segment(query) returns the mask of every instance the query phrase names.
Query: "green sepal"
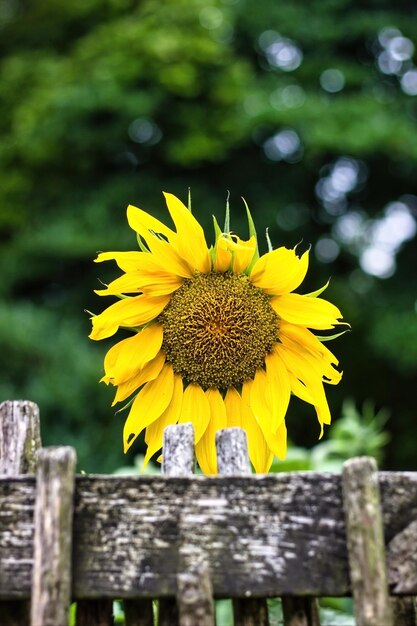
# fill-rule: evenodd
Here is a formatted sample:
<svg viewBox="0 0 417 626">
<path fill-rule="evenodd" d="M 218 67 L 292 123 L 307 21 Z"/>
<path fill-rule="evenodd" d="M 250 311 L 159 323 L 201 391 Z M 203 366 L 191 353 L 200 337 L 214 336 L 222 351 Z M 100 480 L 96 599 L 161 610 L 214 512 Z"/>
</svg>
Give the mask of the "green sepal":
<svg viewBox="0 0 417 626">
<path fill-rule="evenodd" d="M 268 252 L 272 252 L 273 250 L 273 248 L 271 240 L 269 236 L 269 230 L 267 227 L 266 230 L 265 234 L 268 248 Z"/>
<path fill-rule="evenodd" d="M 248 273 L 249 275 L 254 265 L 259 258 L 259 254 L 258 239 L 256 230 L 254 222 L 249 208 L 246 200 L 242 197 L 243 202 L 245 206 L 247 216 L 249 232 L 249 238 L 255 236 L 256 243 L 256 247 L 254 255 L 251 262 L 246 270 L 247 275 Z"/>
<path fill-rule="evenodd" d="M 215 216 L 213 214 L 213 223 L 215 235 L 215 241 L 214 246 L 211 246 L 210 250 L 209 250 L 212 262 L 213 265 L 216 257 L 218 241 L 219 237 L 221 237 L 223 233 L 222 232 L 219 226 Z"/>
<path fill-rule="evenodd" d="M 149 253 L 150 252 L 149 250 L 144 243 L 141 236 L 137 233 L 136 237 L 140 250 L 143 252 Z"/>
<path fill-rule="evenodd" d="M 325 290 L 328 286 L 330 282 L 330 278 L 325 285 L 317 290 L 316 291 L 305 294 L 304 293 L 305 296 L 315 298 L 321 295 Z"/>
<path fill-rule="evenodd" d="M 189 212 L 192 213 L 192 208 L 191 193 L 190 186 L 188 189 L 188 202 L 187 204 Z"/>
<path fill-rule="evenodd" d="M 116 411 L 115 410 L 115 415 L 116 415 L 121 412 L 130 407 L 134 401 L 137 395 L 137 394 L 132 398 L 122 407 Z"/>
<path fill-rule="evenodd" d="M 349 326 L 349 328 L 346 329 L 341 332 L 333 334 L 334 335 L 324 336 L 315 336 L 323 343 L 329 341 L 331 341 L 341 336 L 350 331 L 350 325 L 344 322 L 341 324 L 345 324 Z"/>
<path fill-rule="evenodd" d="M 225 218 L 224 229 L 224 233 L 228 234 L 230 231 L 230 208 L 229 204 L 230 192 L 229 190 L 227 194 L 226 205 Z"/>
</svg>

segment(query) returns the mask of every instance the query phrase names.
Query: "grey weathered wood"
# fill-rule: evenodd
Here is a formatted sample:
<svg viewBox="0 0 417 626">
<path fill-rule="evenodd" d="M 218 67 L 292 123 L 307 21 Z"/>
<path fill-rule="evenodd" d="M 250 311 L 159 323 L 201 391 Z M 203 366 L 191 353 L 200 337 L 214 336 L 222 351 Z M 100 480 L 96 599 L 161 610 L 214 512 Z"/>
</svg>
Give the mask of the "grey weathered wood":
<svg viewBox="0 0 417 626">
<path fill-rule="evenodd" d="M 195 464 L 194 445 L 194 430 L 191 423 L 173 425 L 166 427 L 164 433 L 162 467 L 162 473 L 166 476 L 188 476 L 194 473 Z"/>
<path fill-rule="evenodd" d="M 113 603 L 111 599 L 104 599 L 95 601 L 85 600 L 81 600 L 77 602 L 76 613 L 76 626 L 113 626 Z"/>
<path fill-rule="evenodd" d="M 154 622 L 152 601 L 138 599 L 140 600 L 125 600 L 124 602 L 125 626 L 153 626 Z"/>
<path fill-rule="evenodd" d="M 170 625 L 177 623 L 181 626 L 214 626 L 214 612 L 212 596 L 212 589 L 208 569 L 201 554 L 191 542 L 191 552 L 187 530 L 183 531 L 180 511 L 178 527 L 178 538 L 179 550 L 178 573 L 176 579 L 176 600 L 160 601 L 160 615 L 165 621 L 170 614 Z M 194 444 L 194 430 L 191 423 L 168 426 L 164 432 L 163 461 L 162 472 L 167 476 L 174 477 L 192 475 L 195 467 Z"/>
<path fill-rule="evenodd" d="M 245 430 L 234 427 L 224 429 L 216 433 L 216 444 L 218 471 L 219 475 L 247 475 L 251 474 L 251 467 L 248 454 L 247 438 Z"/>
<path fill-rule="evenodd" d="M 160 476 L 77 476 L 75 494 L 73 564 L 73 598 L 148 598 L 174 596 L 179 562 L 180 532 L 187 532 L 198 550 L 206 553 L 215 597 L 244 597 L 248 589 L 254 597 L 270 597 L 286 595 L 339 596 L 350 595 L 350 585 L 340 476 L 326 473 L 297 472 L 286 474 L 255 475 L 236 477 L 211 477 L 195 476 L 175 478 Z M 36 487 L 33 477 L 0 479 L 0 599 L 28 598 L 30 594 L 33 541 L 33 511 Z M 417 515 L 417 472 L 379 472 L 385 536 L 388 545 Z M 417 588 L 414 575 L 401 581 L 401 595 L 417 595 Z M 398 569 L 398 561 L 391 562 L 388 550 L 388 569 L 391 576 L 393 566 Z M 404 560 L 413 559 L 415 555 L 404 555 Z M 394 595 L 399 593 L 393 584 Z"/>
<path fill-rule="evenodd" d="M 282 598 L 282 608 L 283 612 L 284 626 L 320 626 L 319 609 L 317 600 L 306 597 L 284 596 Z"/>
<path fill-rule="evenodd" d="M 0 404 L 0 476 L 16 475 L 32 473 L 36 472 L 36 452 L 41 447 L 39 417 L 39 409 L 35 403 L 26 401 L 7 401 Z"/>
<path fill-rule="evenodd" d="M 417 587 L 417 553 L 416 549 L 417 543 L 417 514 L 414 520 L 410 518 L 409 522 L 403 530 L 394 536 L 388 545 L 387 551 L 389 560 L 392 565 L 390 571 L 389 581 L 398 593 L 406 593 L 406 586 L 411 582 L 413 587 Z"/>
<path fill-rule="evenodd" d="M 244 599 L 233 599 L 233 608 L 234 626 L 268 626 L 269 622 L 268 607 L 265 599 L 251 598 L 248 597 Z"/>
<path fill-rule="evenodd" d="M 349 552 L 349 564 L 357 626 L 394 626 L 388 588 L 388 583 L 385 556 L 383 526 L 379 489 L 377 478 L 377 467 L 374 459 L 366 457 L 357 457 L 344 463 L 342 478 L 344 505 L 346 520 L 347 541 Z"/>
<path fill-rule="evenodd" d="M 179 616 L 180 626 L 214 626 L 214 606 L 212 588 L 208 568 L 204 562 L 200 562 L 189 568 L 185 571 L 179 573 L 177 577 L 177 603 L 179 610 Z"/>
<path fill-rule="evenodd" d="M 251 475 L 251 469 L 248 452 L 247 439 L 246 432 L 240 428 L 227 428 L 216 433 L 216 444 L 218 471 L 220 475 Z M 268 626 L 269 622 L 267 604 L 266 599 L 234 598 L 233 605 L 234 622 L 235 626 Z M 250 593 L 248 589 L 246 593 Z"/>
<path fill-rule="evenodd" d="M 162 471 L 163 475 L 171 477 L 193 475 L 195 466 L 194 443 L 194 430 L 191 423 L 170 425 L 164 430 L 163 445 Z M 160 599 L 159 606 L 159 620 L 160 626 L 177 626 L 180 619 L 178 605 L 176 598 Z"/>
<path fill-rule="evenodd" d="M 15 476 L 21 474 L 34 473 L 36 469 L 36 452 L 41 446 L 39 419 L 39 410 L 36 404 L 26 401 L 8 401 L 0 403 L 0 476 Z M 0 603 L 1 626 L 24 626 L 30 623 L 30 605 L 28 601 L 21 602 L 17 601 L 5 602 Z M 14 555 L 10 554 L 9 559 L 12 570 Z"/>
<path fill-rule="evenodd" d="M 36 492 L 34 546 L 34 560 L 32 582 L 31 626 L 67 626 L 71 591 L 71 563 L 73 499 L 76 459 L 75 450 L 70 447 L 52 447 L 41 449 L 38 454 L 38 464 Z"/>
</svg>

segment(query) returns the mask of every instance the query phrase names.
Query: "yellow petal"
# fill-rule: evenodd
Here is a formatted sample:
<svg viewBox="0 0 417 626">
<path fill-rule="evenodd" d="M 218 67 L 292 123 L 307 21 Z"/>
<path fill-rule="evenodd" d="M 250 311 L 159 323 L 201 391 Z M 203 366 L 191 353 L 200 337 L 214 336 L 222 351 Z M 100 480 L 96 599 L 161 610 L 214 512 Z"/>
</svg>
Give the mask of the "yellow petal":
<svg viewBox="0 0 417 626">
<path fill-rule="evenodd" d="M 314 405 L 314 400 L 304 384 L 291 372 L 288 372 L 291 388 L 292 393 L 298 397 L 302 400 L 313 405 Z"/>
<path fill-rule="evenodd" d="M 230 267 L 232 260 L 232 253 L 228 250 L 227 245 L 223 236 L 221 236 L 217 239 L 216 243 L 215 258 L 214 257 L 213 267 L 214 271 L 222 273 L 228 271 Z"/>
<path fill-rule="evenodd" d="M 323 433 L 323 424 L 330 424 L 331 420 L 331 416 L 321 378 L 320 372 L 311 367 L 311 363 L 303 356 L 283 345 L 279 345 L 275 348 L 279 353 L 287 369 L 293 373 L 295 377 L 302 381 L 313 401 L 321 428 L 321 437 Z"/>
<path fill-rule="evenodd" d="M 270 449 L 263 433 L 250 407 L 250 400 L 252 381 L 247 381 L 244 385 L 242 390 L 241 407 L 241 427 L 244 428 L 247 434 L 249 457 L 254 468 L 257 473 L 268 473 L 273 460 L 273 454 Z"/>
<path fill-rule="evenodd" d="M 174 274 L 170 274 L 162 271 L 157 274 L 151 273 L 146 273 L 143 271 L 138 272 L 129 272 L 111 282 L 105 289 L 99 290 L 95 290 L 95 293 L 102 296 L 107 295 L 116 295 L 142 292 L 153 297 L 170 294 L 182 285 L 183 280 Z"/>
<path fill-rule="evenodd" d="M 266 372 L 262 369 L 258 369 L 251 386 L 250 401 L 250 407 L 257 421 L 265 436 L 270 432 L 272 432 L 272 423 L 273 415 L 270 400 L 270 396 Z M 249 385 L 247 381 L 243 384 L 243 389 Z"/>
<path fill-rule="evenodd" d="M 139 327 L 155 319 L 168 303 L 170 299 L 169 295 L 155 297 L 144 295 L 130 298 L 125 298 L 113 304 L 98 315 L 92 318 L 92 324 L 93 326 L 90 338 L 94 340 L 100 340 L 111 336 L 116 333 L 120 326 L 129 327 Z"/>
<path fill-rule="evenodd" d="M 148 446 L 142 468 L 142 472 L 144 470 L 150 459 L 156 452 L 162 448 L 163 442 L 163 434 L 166 427 L 177 423 L 180 415 L 183 395 L 183 385 L 181 377 L 177 375 L 174 375 L 174 387 L 171 401 L 164 413 L 154 422 L 147 427 L 145 437 L 145 441 Z"/>
<path fill-rule="evenodd" d="M 322 330 L 332 328 L 339 323 L 342 315 L 338 308 L 328 301 L 318 298 L 313 298 L 297 294 L 287 294 L 280 296 L 271 298 L 270 303 L 272 307 L 279 316 L 288 322 L 304 326 L 309 328 Z"/>
<path fill-rule="evenodd" d="M 233 245 L 230 249 L 234 252 L 233 259 L 233 264 L 232 269 L 235 274 L 240 274 L 244 272 L 250 264 L 252 260 L 255 253 L 257 244 L 256 238 L 257 237 L 253 236 L 247 241 L 242 240 L 236 236 L 236 241 L 232 241 Z"/>
<path fill-rule="evenodd" d="M 295 249 L 288 249 L 283 246 L 260 257 L 253 266 L 250 278 L 254 285 L 260 288 L 268 294 L 273 295 L 287 294 L 297 288 L 304 279 L 308 268 L 308 260 L 309 254 L 307 250 L 301 257 L 296 256 Z"/>
<path fill-rule="evenodd" d="M 172 366 L 165 364 L 159 376 L 155 379 L 145 384 L 138 394 L 133 403 L 124 426 L 123 434 L 124 452 L 126 453 L 141 432 L 145 428 L 161 416 L 169 404 L 172 398 L 174 385 L 174 377 Z"/>
<path fill-rule="evenodd" d="M 154 324 L 147 327 L 138 333 L 120 342 L 111 348 L 106 355 L 104 362 L 105 372 L 105 381 L 117 385 L 127 380 L 136 374 L 143 368 L 145 364 L 153 359 L 158 353 L 162 345 L 163 337 L 163 328 L 161 324 Z"/>
<path fill-rule="evenodd" d="M 233 386 L 227 389 L 224 401 L 227 417 L 227 427 L 242 427 L 242 401 L 241 397 L 239 393 Z"/>
<path fill-rule="evenodd" d="M 283 421 L 278 430 L 276 434 L 276 438 L 274 438 L 273 445 L 273 449 L 274 453 L 280 460 L 284 460 L 286 458 L 287 448 L 287 431 L 285 421 Z"/>
<path fill-rule="evenodd" d="M 320 345 L 324 350 L 322 351 L 315 350 L 298 341 L 291 339 L 288 333 L 284 333 L 280 327 L 280 338 L 283 345 L 287 347 L 295 353 L 300 355 L 308 363 L 311 370 L 315 372 L 320 379 L 330 384 L 337 384 L 341 381 L 342 374 L 333 367 L 332 361 L 336 360 L 330 351 L 324 352 L 326 350 L 322 344 L 317 340 Z M 302 330 L 308 333 L 308 330 L 298 327 Z M 311 342 L 310 346 L 314 346 L 314 342 Z"/>
<path fill-rule="evenodd" d="M 161 265 L 166 268 L 170 268 L 170 271 L 178 276 L 185 278 L 189 278 L 193 276 L 194 272 L 190 267 L 186 260 L 179 254 L 172 244 L 152 236 L 147 242 L 152 253 Z"/>
<path fill-rule="evenodd" d="M 214 264 L 215 271 L 223 272 L 227 271 L 230 267 L 235 274 L 240 274 L 244 272 L 251 262 L 256 250 L 256 240 L 255 236 L 251 237 L 247 242 L 234 235 L 223 234 L 218 237 L 216 244 L 216 254 Z"/>
<path fill-rule="evenodd" d="M 168 209 L 175 224 L 177 233 L 177 237 L 175 240 L 175 247 L 181 257 L 186 260 L 192 272 L 198 271 L 202 273 L 208 273 L 211 269 L 211 264 L 210 257 L 203 229 L 187 207 L 175 196 L 169 193 L 164 193 Z"/>
<path fill-rule="evenodd" d="M 183 395 L 183 399 L 179 423 L 185 423 L 190 422 L 194 425 L 195 441 L 196 445 L 207 428 L 210 418 L 210 407 L 209 402 L 202 388 L 196 384 L 189 384 L 185 390 Z"/>
<path fill-rule="evenodd" d="M 143 256 L 151 256 L 146 253 L 137 251 L 128 251 L 124 252 L 100 252 L 94 262 L 98 263 L 110 260 L 115 260 L 119 268 L 126 272 L 130 271 L 134 271 L 141 267 L 142 259 Z"/>
<path fill-rule="evenodd" d="M 216 474 L 218 470 L 217 465 L 216 442 L 216 433 L 220 430 L 226 427 L 227 423 L 226 411 L 223 399 L 218 389 L 208 389 L 205 394 L 210 406 L 210 418 L 209 423 L 204 433 L 199 441 L 196 445 L 196 455 L 198 463 L 202 471 L 207 475 Z"/>
<path fill-rule="evenodd" d="M 281 425 L 284 420 L 288 407 L 290 399 L 291 391 L 290 383 L 286 367 L 276 351 L 272 351 L 271 353 L 266 355 L 265 360 L 268 389 L 272 414 L 271 430 L 274 434 Z"/>
<path fill-rule="evenodd" d="M 279 326 L 280 338 L 283 343 L 285 342 L 287 338 L 305 347 L 313 352 L 321 355 L 330 363 L 337 365 L 339 361 L 331 351 L 325 346 L 322 343 L 313 333 L 306 328 L 288 323 L 285 320 L 281 320 Z"/>
<path fill-rule="evenodd" d="M 119 384 L 112 405 L 113 406 L 117 403 L 122 401 L 129 397 L 131 394 L 144 384 L 157 378 L 160 373 L 165 362 L 165 355 L 163 352 L 159 352 L 157 356 L 146 364 L 139 372 L 124 382 Z"/>
<path fill-rule="evenodd" d="M 159 234 L 160 234 L 170 240 L 175 238 L 175 233 L 168 227 L 160 221 L 139 208 L 129 205 L 127 211 L 127 217 L 130 227 L 148 242 L 149 239 L 154 238 Z"/>
</svg>

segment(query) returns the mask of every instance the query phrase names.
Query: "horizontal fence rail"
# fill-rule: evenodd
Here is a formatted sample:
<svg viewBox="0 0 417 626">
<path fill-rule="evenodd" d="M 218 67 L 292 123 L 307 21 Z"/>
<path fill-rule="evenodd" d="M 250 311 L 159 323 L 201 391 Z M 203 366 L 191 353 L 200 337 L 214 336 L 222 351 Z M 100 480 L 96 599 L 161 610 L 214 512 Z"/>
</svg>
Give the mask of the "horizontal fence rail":
<svg viewBox="0 0 417 626">
<path fill-rule="evenodd" d="M 73 594 L 74 598 L 101 597 L 167 596 L 176 594 L 176 575 L 179 570 L 182 538 L 197 551 L 204 551 L 209 562 L 214 595 L 221 597 L 242 596 L 274 596 L 288 594 L 342 596 L 350 594 L 348 558 L 340 476 L 323 473 L 295 473 L 262 476 L 220 477 L 146 477 L 77 476 L 75 483 L 73 533 Z M 26 598 L 30 596 L 33 553 L 36 482 L 32 477 L 0 479 L 0 598 Z M 409 534 L 416 541 L 415 526 L 408 524 L 413 509 L 417 518 L 417 473 L 379 473 L 389 581 L 391 594 L 417 594 L 416 546 L 407 542 L 408 550 L 403 547 L 401 538 Z"/>
<path fill-rule="evenodd" d="M 341 475 L 314 472 L 262 475 L 250 474 L 245 431 L 235 428 L 218 432 L 216 437 L 219 477 L 194 476 L 194 436 L 191 424 L 169 426 L 164 433 L 162 476 L 75 476 L 76 452 L 68 447 L 40 448 L 39 411 L 31 402 L 7 402 L 0 405 L 0 626 L 68 626 L 68 610 L 71 599 L 77 602 L 75 626 L 113 626 L 113 599 L 123 600 L 126 626 L 215 626 L 214 597 L 233 599 L 234 626 L 269 626 L 267 598 L 281 596 L 284 626 L 320 626 L 317 597 L 354 595 L 356 626 L 417 626 L 416 596 L 417 592 L 417 472 L 378 472 L 375 461 L 366 457 L 347 460 Z M 153 602 L 159 600 L 156 619 Z"/>
</svg>

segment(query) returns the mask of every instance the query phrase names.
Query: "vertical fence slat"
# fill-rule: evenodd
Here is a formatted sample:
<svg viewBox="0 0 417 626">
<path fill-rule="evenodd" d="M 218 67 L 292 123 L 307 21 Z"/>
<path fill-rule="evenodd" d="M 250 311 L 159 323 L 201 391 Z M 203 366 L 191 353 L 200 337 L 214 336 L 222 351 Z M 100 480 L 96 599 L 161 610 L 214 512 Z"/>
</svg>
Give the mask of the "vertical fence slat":
<svg viewBox="0 0 417 626">
<path fill-rule="evenodd" d="M 75 449 L 69 447 L 42 448 L 38 454 L 38 463 L 35 512 L 34 561 L 32 583 L 31 626 L 67 626 L 71 593 L 71 567 L 73 500 L 76 459 Z"/>
<path fill-rule="evenodd" d="M 194 431 L 191 423 L 168 426 L 164 431 L 162 469 L 162 473 L 167 476 L 185 476 L 193 474 L 195 466 L 194 445 Z M 159 601 L 159 626 L 179 626 L 179 614 L 176 599 L 164 599 Z"/>
<path fill-rule="evenodd" d="M 242 429 L 238 428 L 228 428 L 220 431 L 216 435 L 216 444 L 218 468 L 219 475 L 247 475 L 251 473 L 251 468 L 248 453 L 246 432 Z M 266 599 L 236 598 L 233 601 L 233 606 L 234 622 L 235 626 L 268 626 L 269 622 L 267 604 Z"/>
<path fill-rule="evenodd" d="M 7 401 L 0 404 L 0 476 L 5 476 L 36 473 L 36 454 L 41 445 L 38 407 L 35 403 L 26 401 Z"/>
<path fill-rule="evenodd" d="M 153 626 L 154 622 L 153 617 L 153 610 L 152 601 L 146 600 L 124 600 L 125 626 Z"/>
<path fill-rule="evenodd" d="M 76 614 L 76 626 L 113 626 L 113 604 L 112 600 L 105 599 L 101 600 L 81 600 L 77 601 Z"/>
<path fill-rule="evenodd" d="M 7 401 L 0 404 L 0 476 L 7 476 L 32 473 L 36 472 L 36 454 L 41 445 L 39 415 L 39 409 L 35 403 L 27 401 Z M 30 621 L 30 603 L 26 601 L 4 601 L 0 603 L 1 626 L 27 626 Z"/>
<path fill-rule="evenodd" d="M 173 626 L 177 623 L 181 626 L 214 626 L 214 610 L 211 583 L 208 570 L 204 562 L 193 552 L 190 560 L 187 547 L 187 537 L 180 537 L 180 570 L 177 575 L 177 593 L 176 600 L 163 600 L 159 602 L 160 612 L 159 626 Z M 194 471 L 195 462 L 194 453 L 194 430 L 191 424 L 181 424 L 167 427 L 164 433 L 164 440 L 162 468 L 163 474 L 167 476 L 184 476 L 191 475 Z M 181 520 L 180 522 L 180 536 L 181 534 Z"/>
<path fill-rule="evenodd" d="M 385 554 L 382 515 L 379 490 L 377 479 L 377 467 L 374 459 L 366 457 L 359 457 L 345 461 L 342 474 L 343 495 L 345 514 L 350 574 L 357 626 L 394 626 L 388 588 Z"/>
<path fill-rule="evenodd" d="M 195 460 L 194 453 L 194 430 L 190 423 L 168 426 L 164 432 L 162 466 L 162 474 L 169 476 L 186 476 L 194 473 Z M 179 626 L 179 617 L 178 606 L 175 598 L 169 598 L 159 600 L 159 626 Z"/>
<path fill-rule="evenodd" d="M 282 603 L 284 626 L 320 626 L 320 622 L 318 605 L 318 601 L 313 598 L 290 596 L 282 597 Z"/>
<path fill-rule="evenodd" d="M 417 598 L 408 596 L 409 597 L 392 597 L 391 600 L 393 615 L 393 619 L 395 626 L 417 626 Z"/>
</svg>

